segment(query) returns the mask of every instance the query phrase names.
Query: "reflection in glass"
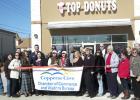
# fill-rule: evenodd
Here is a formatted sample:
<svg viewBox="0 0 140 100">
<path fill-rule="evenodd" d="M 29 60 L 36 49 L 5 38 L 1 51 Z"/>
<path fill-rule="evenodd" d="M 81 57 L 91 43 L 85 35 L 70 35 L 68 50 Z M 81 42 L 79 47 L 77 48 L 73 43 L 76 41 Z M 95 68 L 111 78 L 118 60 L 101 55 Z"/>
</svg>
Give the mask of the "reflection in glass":
<svg viewBox="0 0 140 100">
<path fill-rule="evenodd" d="M 117 51 L 117 54 L 119 54 L 118 50 L 119 51 L 127 47 L 127 35 L 66 35 L 62 36 L 52 36 L 52 47 L 53 45 L 56 46 L 57 50 L 62 51 L 62 50 L 66 50 L 68 53 L 71 47 L 75 47 L 78 51 L 82 45 L 83 47 L 83 43 L 93 43 L 95 44 L 95 48 L 96 50 L 99 49 L 99 45 L 100 43 L 104 43 L 105 48 L 107 48 L 108 45 L 113 44 L 113 46 L 116 53 Z M 122 42 L 124 43 L 121 43 Z"/>
<path fill-rule="evenodd" d="M 96 37 L 96 42 L 99 43 L 106 42 L 110 42 L 111 40 L 111 35 L 98 35 L 94 36 Z"/>
<path fill-rule="evenodd" d="M 112 35 L 112 42 L 127 42 L 127 35 Z"/>
</svg>

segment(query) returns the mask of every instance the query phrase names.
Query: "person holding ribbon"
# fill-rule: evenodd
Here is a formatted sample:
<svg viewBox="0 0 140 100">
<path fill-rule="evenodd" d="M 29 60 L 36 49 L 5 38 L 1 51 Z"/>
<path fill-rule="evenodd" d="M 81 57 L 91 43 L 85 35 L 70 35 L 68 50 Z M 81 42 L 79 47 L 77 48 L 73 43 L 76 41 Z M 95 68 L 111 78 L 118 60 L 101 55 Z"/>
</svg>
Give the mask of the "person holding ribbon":
<svg viewBox="0 0 140 100">
<path fill-rule="evenodd" d="M 21 66 L 21 62 L 19 53 L 17 51 L 15 54 L 15 58 L 11 61 L 8 67 L 11 71 L 10 73 L 11 83 L 11 96 L 14 97 L 18 97 L 20 96 L 16 93 L 20 92 L 18 91 L 19 87 L 19 80 L 20 72 L 19 67 Z"/>
<path fill-rule="evenodd" d="M 31 75 L 30 72 L 31 74 L 31 69 L 28 69 L 28 66 L 29 68 L 31 65 L 29 60 L 29 56 L 28 51 L 24 50 L 24 53 L 23 51 L 21 61 L 22 67 L 20 68 L 24 67 L 22 68 L 26 67 L 27 67 L 27 68 L 27 69 L 23 69 L 23 71 L 21 68 L 21 94 L 24 94 L 26 96 L 24 97 L 31 96 L 32 90 L 32 88 L 31 83 L 32 85 L 31 81 L 32 83 L 31 79 Z"/>
</svg>

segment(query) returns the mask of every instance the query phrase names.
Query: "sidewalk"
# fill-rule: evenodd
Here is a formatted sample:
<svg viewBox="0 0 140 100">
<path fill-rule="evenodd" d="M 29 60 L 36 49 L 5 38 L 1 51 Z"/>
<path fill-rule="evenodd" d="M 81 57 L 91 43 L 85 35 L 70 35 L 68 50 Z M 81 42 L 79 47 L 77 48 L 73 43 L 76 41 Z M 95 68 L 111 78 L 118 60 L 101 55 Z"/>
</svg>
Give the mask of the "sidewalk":
<svg viewBox="0 0 140 100">
<path fill-rule="evenodd" d="M 10 98 L 6 96 L 0 96 L 0 100 L 110 100 L 112 99 L 106 97 L 109 95 L 108 93 L 106 94 L 102 97 L 97 97 L 91 98 L 84 96 L 86 95 L 82 96 L 58 96 L 48 95 L 42 96 L 38 96 L 32 95 L 34 96 L 28 97 L 22 96 L 18 98 L 14 98 L 10 97 Z M 114 99 L 115 100 L 121 100 L 121 97 L 124 95 L 121 93 L 118 98 Z M 131 94 L 131 98 L 128 100 L 131 100 L 132 96 L 133 97 Z"/>
</svg>

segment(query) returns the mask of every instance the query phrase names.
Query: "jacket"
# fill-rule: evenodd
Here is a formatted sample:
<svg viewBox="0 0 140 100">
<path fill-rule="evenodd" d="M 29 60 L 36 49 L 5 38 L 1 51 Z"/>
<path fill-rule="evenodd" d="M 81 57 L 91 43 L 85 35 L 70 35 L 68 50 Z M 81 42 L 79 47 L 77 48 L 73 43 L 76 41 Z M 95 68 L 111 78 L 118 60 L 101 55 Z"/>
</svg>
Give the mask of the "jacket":
<svg viewBox="0 0 140 100">
<path fill-rule="evenodd" d="M 131 56 L 130 59 L 130 68 L 133 74 L 133 75 L 130 75 L 133 76 L 134 74 L 135 78 L 136 77 L 140 76 L 140 56 L 136 56 L 136 57 Z"/>
<path fill-rule="evenodd" d="M 118 55 L 114 52 L 113 51 L 111 58 L 110 65 L 112 74 L 113 73 L 118 72 L 118 69 L 119 59 Z M 105 63 L 106 63 L 107 58 L 109 54 L 107 53 L 105 57 Z M 107 64 L 105 64 L 105 65 L 106 65 Z"/>
<path fill-rule="evenodd" d="M 128 58 L 127 58 L 123 60 L 119 63 L 118 72 L 118 76 L 121 78 L 130 78 L 130 63 Z"/>
<path fill-rule="evenodd" d="M 95 56 L 95 70 L 96 68 L 95 72 L 97 73 L 104 74 L 104 70 L 105 62 L 104 58 L 101 56 Z"/>
<path fill-rule="evenodd" d="M 10 71 L 12 70 L 8 69 L 8 67 L 11 61 L 10 60 L 6 60 L 4 64 L 4 68 L 5 76 L 7 79 L 10 79 Z"/>
<path fill-rule="evenodd" d="M 10 78 L 17 79 L 19 79 L 19 73 L 20 71 L 15 68 L 20 67 L 21 67 L 21 61 L 16 59 L 13 59 L 10 63 L 8 67 L 10 70 L 11 68 L 10 77 Z"/>
</svg>

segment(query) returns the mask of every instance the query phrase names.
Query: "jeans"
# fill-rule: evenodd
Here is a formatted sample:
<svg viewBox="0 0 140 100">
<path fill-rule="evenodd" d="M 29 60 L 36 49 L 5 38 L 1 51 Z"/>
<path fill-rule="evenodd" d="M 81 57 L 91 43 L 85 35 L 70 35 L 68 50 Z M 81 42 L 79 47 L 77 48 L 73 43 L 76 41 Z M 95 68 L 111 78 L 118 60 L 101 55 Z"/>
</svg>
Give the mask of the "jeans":
<svg viewBox="0 0 140 100">
<path fill-rule="evenodd" d="M 117 77 L 117 73 L 115 73 L 107 72 L 106 74 L 108 87 L 109 91 L 112 96 L 118 96 L 118 86 Z"/>
<path fill-rule="evenodd" d="M 103 95 L 103 86 L 102 75 L 98 74 L 100 76 L 97 76 L 99 86 L 98 90 L 98 94 L 101 95 Z"/>
<path fill-rule="evenodd" d="M 129 90 L 129 79 L 120 78 L 122 87 L 123 87 L 123 90 Z"/>
<path fill-rule="evenodd" d="M 3 91 L 3 85 L 1 77 L 1 73 L 0 76 L 0 95 L 2 95 Z"/>
<path fill-rule="evenodd" d="M 7 79 L 7 95 L 10 96 L 11 96 L 11 90 L 10 87 L 11 89 L 11 84 L 10 79 Z"/>
<path fill-rule="evenodd" d="M 2 72 L 1 75 L 1 77 L 3 85 L 3 93 L 7 93 L 7 80 L 5 76 L 5 72 Z"/>
</svg>

